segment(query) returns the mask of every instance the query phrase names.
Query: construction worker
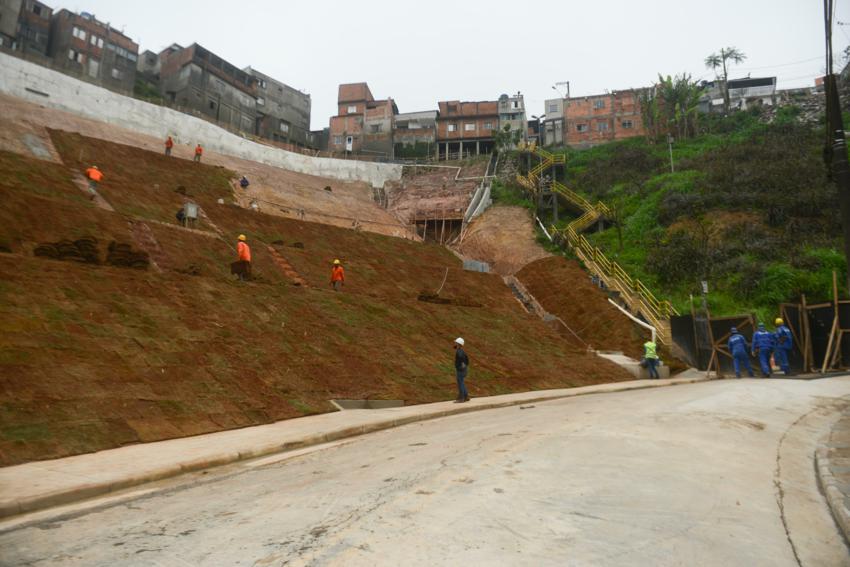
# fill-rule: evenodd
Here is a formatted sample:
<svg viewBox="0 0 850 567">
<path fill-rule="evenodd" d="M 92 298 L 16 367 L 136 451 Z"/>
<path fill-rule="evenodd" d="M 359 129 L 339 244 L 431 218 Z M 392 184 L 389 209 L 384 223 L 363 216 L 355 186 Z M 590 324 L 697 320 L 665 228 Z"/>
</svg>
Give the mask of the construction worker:
<svg viewBox="0 0 850 567">
<path fill-rule="evenodd" d="M 660 377 L 657 368 L 659 362 L 659 358 L 657 354 L 657 345 L 652 338 L 643 344 L 645 352 L 644 357 L 645 364 L 649 374 L 649 379 L 659 379 Z"/>
<path fill-rule="evenodd" d="M 330 284 L 335 291 L 340 291 L 345 282 L 345 275 L 344 270 L 339 259 L 335 259 L 333 263 L 332 271 L 331 275 Z"/>
<path fill-rule="evenodd" d="M 201 162 L 201 158 L 203 153 L 203 149 L 200 143 L 198 143 L 194 151 L 194 162 L 199 163 Z"/>
<path fill-rule="evenodd" d="M 764 323 L 759 323 L 757 331 L 754 333 L 752 341 L 752 357 L 758 354 L 761 372 L 763 377 L 768 378 L 771 376 L 771 366 L 770 361 L 775 345 L 773 333 L 766 331 Z"/>
<path fill-rule="evenodd" d="M 238 274 L 241 281 L 244 281 L 251 278 L 251 253 L 250 248 L 247 243 L 247 239 L 244 234 L 240 234 L 238 237 L 237 249 L 238 261 L 241 265 L 241 269 Z"/>
<path fill-rule="evenodd" d="M 96 165 L 93 165 L 85 171 L 86 175 L 88 179 L 88 189 L 91 195 L 92 200 L 96 197 L 98 184 L 104 177 L 102 173 Z"/>
<path fill-rule="evenodd" d="M 738 332 L 737 327 L 732 327 L 730 331 L 730 338 L 728 339 L 727 346 L 732 356 L 736 378 L 741 378 L 741 364 L 747 370 L 749 377 L 754 377 L 753 371 L 748 354 L 748 346 L 746 338 Z"/>
<path fill-rule="evenodd" d="M 171 156 L 172 150 L 174 143 L 171 136 L 169 135 L 166 140 L 165 143 L 165 156 Z"/>
<path fill-rule="evenodd" d="M 465 342 L 463 338 L 459 337 L 455 339 L 453 347 L 455 350 L 455 360 L 456 378 L 458 390 L 458 395 L 454 403 L 464 403 L 470 400 L 465 384 L 465 380 L 468 373 L 469 359 L 463 348 Z"/>
<path fill-rule="evenodd" d="M 789 362 L 789 357 L 793 347 L 793 336 L 790 330 L 784 323 L 782 318 L 775 318 L 776 330 L 774 334 L 775 347 L 774 358 L 786 376 L 791 374 Z"/>
</svg>

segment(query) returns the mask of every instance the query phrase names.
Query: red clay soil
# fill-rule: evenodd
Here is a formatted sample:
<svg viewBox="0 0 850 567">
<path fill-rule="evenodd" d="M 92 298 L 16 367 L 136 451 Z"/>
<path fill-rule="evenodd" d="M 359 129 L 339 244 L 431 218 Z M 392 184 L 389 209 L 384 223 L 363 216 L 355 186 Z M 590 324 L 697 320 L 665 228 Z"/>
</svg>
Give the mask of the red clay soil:
<svg viewBox="0 0 850 567">
<path fill-rule="evenodd" d="M 230 172 L 216 167 L 169 159 L 150 152 L 73 135 L 53 133 L 67 166 L 0 152 L 0 199 L 0 405 L 0 465 L 78 454 L 127 444 L 217 431 L 332 410 L 328 400 L 336 398 L 402 399 L 409 404 L 450 399 L 454 396 L 451 340 L 464 336 L 472 362 L 469 385 L 473 396 L 629 380 L 623 369 L 580 350 L 523 309 L 497 275 L 463 271 L 457 258 L 442 247 L 320 224 L 281 218 L 214 202 L 227 191 Z M 136 246 L 129 221 L 142 217 L 159 246 L 161 271 L 109 266 L 105 261 L 112 241 Z M 81 152 L 97 157 L 107 176 L 100 189 L 117 211 L 97 209 L 70 181 L 81 166 L 73 157 Z M 94 238 L 101 262 L 94 264 L 34 257 L 37 244 Z M 204 221 L 195 232 L 178 227 L 172 214 L 183 198 L 174 185 L 189 188 L 225 236 L 221 240 Z M 246 233 L 254 258 L 254 282 L 238 282 L 228 273 L 237 234 Z M 347 271 L 344 292 L 334 293 L 328 285 L 332 259 L 340 257 Z M 420 294 L 433 294 L 446 276 L 440 297 L 452 301 L 446 305 L 416 300 Z M 290 274 L 279 268 L 276 256 L 281 256 L 308 285 L 294 286 Z"/>
<path fill-rule="evenodd" d="M 588 272 L 583 270 L 577 262 L 560 256 L 553 256 L 538 260 L 526 266 L 516 276 L 547 311 L 560 317 L 578 335 L 595 350 L 620 351 L 634 358 L 641 358 L 643 351 L 642 346 L 649 334 L 625 316 L 615 307 L 609 303 L 607 294 L 591 283 Z"/>
<path fill-rule="evenodd" d="M 490 263 L 490 269 L 502 275 L 512 275 L 531 262 L 551 255 L 535 241 L 534 222 L 530 211 L 526 208 L 513 206 L 494 206 L 472 221 L 466 230 L 463 240 L 457 245 L 458 251 L 468 258 Z"/>
</svg>

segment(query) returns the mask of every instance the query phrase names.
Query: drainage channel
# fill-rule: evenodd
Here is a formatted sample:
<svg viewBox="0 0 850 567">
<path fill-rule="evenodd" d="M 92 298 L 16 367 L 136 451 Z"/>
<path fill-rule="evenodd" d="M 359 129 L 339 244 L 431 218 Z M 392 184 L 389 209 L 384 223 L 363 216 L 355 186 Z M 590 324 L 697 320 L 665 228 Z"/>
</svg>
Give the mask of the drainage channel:
<svg viewBox="0 0 850 567">
<path fill-rule="evenodd" d="M 339 410 L 375 409 L 381 409 L 403 407 L 404 405 L 404 400 L 362 400 L 340 399 L 334 399 L 329 402 Z"/>
</svg>

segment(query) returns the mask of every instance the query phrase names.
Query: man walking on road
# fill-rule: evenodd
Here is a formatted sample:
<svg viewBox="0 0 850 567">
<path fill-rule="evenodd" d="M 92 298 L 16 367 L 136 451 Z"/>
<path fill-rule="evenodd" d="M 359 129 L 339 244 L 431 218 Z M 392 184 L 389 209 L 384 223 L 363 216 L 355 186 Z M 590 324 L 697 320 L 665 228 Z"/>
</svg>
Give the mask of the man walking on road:
<svg viewBox="0 0 850 567">
<path fill-rule="evenodd" d="M 339 259 L 335 259 L 333 263 L 332 271 L 331 275 L 330 284 L 335 291 L 340 291 L 345 282 L 345 275 L 344 270 Z"/>
<path fill-rule="evenodd" d="M 203 149 L 200 143 L 199 142 L 196 146 L 194 153 L 194 162 L 199 163 L 201 162 L 201 158 L 203 153 Z"/>
<path fill-rule="evenodd" d="M 782 318 L 775 318 L 776 332 L 774 333 L 775 347 L 775 357 L 776 361 L 786 376 L 791 374 L 789 362 L 789 356 L 793 347 L 793 336 L 789 328 L 785 325 Z"/>
<path fill-rule="evenodd" d="M 768 378 L 771 376 L 771 366 L 770 361 L 774 348 L 774 337 L 772 333 L 767 332 L 763 323 L 758 324 L 758 330 L 754 333 L 752 343 L 752 356 L 758 354 L 761 372 L 763 377 Z"/>
<path fill-rule="evenodd" d="M 747 351 L 747 342 L 745 337 L 739 333 L 736 327 L 732 327 L 730 331 L 730 337 L 728 340 L 727 346 L 732 356 L 736 378 L 741 378 L 741 364 L 747 370 L 749 377 L 754 377 L 754 375 Z"/>
<path fill-rule="evenodd" d="M 170 157 L 172 152 L 172 150 L 174 143 L 172 138 L 169 134 L 165 142 L 165 155 L 166 157 Z"/>
<path fill-rule="evenodd" d="M 96 165 L 92 165 L 91 167 L 86 170 L 86 176 L 88 179 L 88 189 L 90 193 L 90 197 L 93 201 L 97 194 L 97 190 L 98 184 L 104 177 L 102 173 Z"/>
<path fill-rule="evenodd" d="M 454 342 L 456 378 L 458 389 L 458 396 L 454 403 L 464 403 L 470 400 L 465 384 L 465 379 L 468 373 L 469 360 L 463 348 L 465 342 L 463 338 L 458 337 Z"/>
</svg>

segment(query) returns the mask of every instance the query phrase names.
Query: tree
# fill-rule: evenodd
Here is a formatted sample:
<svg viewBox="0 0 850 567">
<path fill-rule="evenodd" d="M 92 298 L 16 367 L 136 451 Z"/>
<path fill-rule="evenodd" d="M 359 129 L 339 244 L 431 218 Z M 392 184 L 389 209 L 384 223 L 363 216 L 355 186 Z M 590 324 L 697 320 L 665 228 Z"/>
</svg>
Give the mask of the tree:
<svg viewBox="0 0 850 567">
<path fill-rule="evenodd" d="M 659 74 L 658 83 L 653 87 L 644 91 L 639 97 L 643 121 L 651 140 L 656 140 L 667 134 L 672 134 L 681 139 L 693 137 L 697 133 L 698 111 L 698 106 L 703 90 L 686 72 L 680 75 L 663 77 Z"/>
<path fill-rule="evenodd" d="M 730 101 L 728 85 L 728 67 L 732 64 L 739 64 L 746 59 L 746 55 L 735 47 L 721 48 L 720 53 L 713 53 L 704 59 L 706 67 L 714 70 L 719 80 L 722 80 L 722 90 L 724 102 L 724 109 L 727 114 L 730 110 Z M 722 74 L 718 76 L 718 69 L 722 69 Z"/>
<path fill-rule="evenodd" d="M 512 130 L 510 124 L 506 124 L 502 130 L 497 131 L 494 137 L 494 143 L 497 151 L 509 150 L 515 148 L 519 143 L 521 139 L 522 133 L 520 130 Z"/>
</svg>

